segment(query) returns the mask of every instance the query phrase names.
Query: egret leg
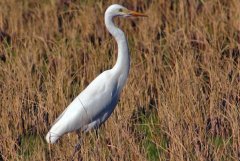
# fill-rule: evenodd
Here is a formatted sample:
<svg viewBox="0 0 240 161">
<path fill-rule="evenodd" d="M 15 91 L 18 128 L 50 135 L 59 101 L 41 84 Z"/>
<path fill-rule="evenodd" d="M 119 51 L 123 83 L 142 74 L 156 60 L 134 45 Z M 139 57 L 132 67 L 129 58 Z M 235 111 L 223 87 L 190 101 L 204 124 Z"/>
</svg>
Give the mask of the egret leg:
<svg viewBox="0 0 240 161">
<path fill-rule="evenodd" d="M 74 161 L 74 156 L 75 158 L 76 153 L 80 151 L 83 139 L 82 138 L 78 132 L 78 141 L 79 139 L 78 143 L 74 146 L 74 151 L 70 160 L 73 161 Z M 79 156 L 78 160 L 81 161 L 82 159 L 80 155 Z"/>
<path fill-rule="evenodd" d="M 99 137 L 99 132 L 97 128 L 95 131 L 95 133 L 98 141 Z"/>
</svg>

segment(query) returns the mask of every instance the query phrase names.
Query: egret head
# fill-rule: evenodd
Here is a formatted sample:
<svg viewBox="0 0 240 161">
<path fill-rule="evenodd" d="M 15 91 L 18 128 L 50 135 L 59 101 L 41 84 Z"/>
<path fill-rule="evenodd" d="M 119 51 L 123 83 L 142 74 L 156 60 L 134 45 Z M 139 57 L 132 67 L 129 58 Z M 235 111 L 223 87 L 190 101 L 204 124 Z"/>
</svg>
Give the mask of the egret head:
<svg viewBox="0 0 240 161">
<path fill-rule="evenodd" d="M 137 12 L 129 10 L 126 8 L 122 6 L 117 4 L 112 4 L 114 5 L 109 6 L 105 13 L 106 14 L 111 15 L 113 17 L 119 16 L 124 17 L 148 17 L 146 16 L 148 15 Z"/>
</svg>

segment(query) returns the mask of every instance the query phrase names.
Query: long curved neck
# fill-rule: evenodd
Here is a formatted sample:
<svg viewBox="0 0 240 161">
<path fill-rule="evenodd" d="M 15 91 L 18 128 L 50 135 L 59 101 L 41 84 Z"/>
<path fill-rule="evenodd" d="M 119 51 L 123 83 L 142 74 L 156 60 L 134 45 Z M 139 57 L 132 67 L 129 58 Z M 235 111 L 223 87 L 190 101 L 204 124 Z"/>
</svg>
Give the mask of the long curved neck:
<svg viewBox="0 0 240 161">
<path fill-rule="evenodd" d="M 116 72 L 118 74 L 122 76 L 123 76 L 124 81 L 123 82 L 123 86 L 127 78 L 129 72 L 130 64 L 130 59 L 128 46 L 126 37 L 123 31 L 114 25 L 113 20 L 113 16 L 106 14 L 105 15 L 105 24 L 108 30 L 112 35 L 115 39 L 117 43 L 118 47 L 118 54 L 117 61 L 113 68 Z"/>
</svg>

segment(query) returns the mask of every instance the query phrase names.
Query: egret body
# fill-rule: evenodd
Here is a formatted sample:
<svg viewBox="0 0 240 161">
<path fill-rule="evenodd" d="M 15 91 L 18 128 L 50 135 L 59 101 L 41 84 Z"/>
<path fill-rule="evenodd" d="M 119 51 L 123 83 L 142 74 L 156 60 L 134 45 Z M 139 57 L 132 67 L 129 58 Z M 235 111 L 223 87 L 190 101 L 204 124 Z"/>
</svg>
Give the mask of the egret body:
<svg viewBox="0 0 240 161">
<path fill-rule="evenodd" d="M 71 132 L 77 130 L 87 131 L 93 128 L 98 128 L 101 124 L 105 122 L 111 114 L 115 108 L 118 102 L 120 94 L 126 82 L 128 75 L 130 67 L 130 59 L 128 46 L 126 37 L 123 31 L 114 25 L 113 18 L 117 16 L 121 17 L 138 16 L 146 16 L 146 15 L 133 11 L 131 11 L 124 7 L 116 4 L 109 6 L 105 13 L 105 24 L 108 30 L 115 39 L 117 43 L 118 47 L 118 54 L 117 61 L 113 68 L 102 73 L 93 80 L 73 101 L 57 119 L 46 136 L 47 143 L 55 143 L 60 137 L 66 133 Z"/>
</svg>

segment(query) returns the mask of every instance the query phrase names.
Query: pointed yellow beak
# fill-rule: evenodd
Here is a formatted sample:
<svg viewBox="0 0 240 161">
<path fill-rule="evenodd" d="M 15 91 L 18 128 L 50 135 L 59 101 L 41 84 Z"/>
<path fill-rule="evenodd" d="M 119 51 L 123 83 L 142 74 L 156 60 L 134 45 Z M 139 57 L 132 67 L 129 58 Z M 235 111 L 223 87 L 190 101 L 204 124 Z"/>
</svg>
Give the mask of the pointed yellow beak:
<svg viewBox="0 0 240 161">
<path fill-rule="evenodd" d="M 131 16 L 138 17 L 149 17 L 145 14 L 134 11 L 129 10 L 129 13 L 127 13 Z"/>
</svg>

